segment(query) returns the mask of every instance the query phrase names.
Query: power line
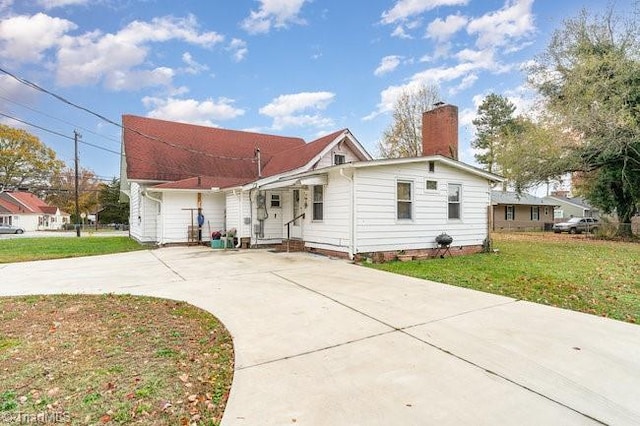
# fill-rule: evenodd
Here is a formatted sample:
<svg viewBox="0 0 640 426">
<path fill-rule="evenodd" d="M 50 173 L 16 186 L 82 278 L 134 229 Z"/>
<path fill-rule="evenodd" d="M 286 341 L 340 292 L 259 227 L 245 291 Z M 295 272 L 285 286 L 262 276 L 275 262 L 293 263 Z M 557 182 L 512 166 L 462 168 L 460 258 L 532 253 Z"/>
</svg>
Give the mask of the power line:
<svg viewBox="0 0 640 426">
<path fill-rule="evenodd" d="M 55 135 L 67 139 L 74 140 L 74 138 L 56 131 L 35 124 L 9 115 L 4 113 L 0 112 L 0 115 L 27 125 L 41 130 Z M 102 146 L 83 141 L 79 141 L 79 142 L 92 147 L 121 156 L 121 153 L 117 151 L 102 147 Z"/>
<path fill-rule="evenodd" d="M 165 144 L 174 148 L 196 154 L 224 160 L 254 160 L 254 157 L 232 157 L 216 155 L 203 151 L 190 148 L 170 142 L 158 137 L 146 134 L 138 130 L 127 127 L 96 112 L 90 109 L 75 103 L 30 81 L 16 75 L 0 67 L 0 71 L 19 82 L 35 90 L 45 93 L 66 104 L 81 110 L 102 120 L 119 128 L 136 134 L 150 140 Z"/>
<path fill-rule="evenodd" d="M 74 138 L 56 131 L 52 130 L 18 118 L 9 115 L 4 113 L 0 112 L 0 116 L 4 116 L 5 117 L 19 122 L 29 126 L 37 128 L 44 131 L 69 140 L 74 140 Z M 96 145 L 85 141 L 79 140 L 80 143 L 111 153 L 118 155 L 121 159 L 125 157 L 125 154 Z M 168 165 L 162 166 L 166 169 L 171 170 L 178 172 L 182 175 L 190 173 L 182 168 Z M 129 158 L 136 159 L 141 161 L 145 161 L 146 159 L 139 157 L 135 156 L 127 155 Z"/>
<path fill-rule="evenodd" d="M 0 95 L 0 99 L 2 99 L 6 101 L 44 116 L 58 121 L 80 129 L 86 132 L 113 142 L 120 144 L 121 142 L 120 140 L 109 137 L 93 131 L 87 128 L 70 122 L 54 116 L 29 106 L 8 98 L 4 96 Z"/>
</svg>

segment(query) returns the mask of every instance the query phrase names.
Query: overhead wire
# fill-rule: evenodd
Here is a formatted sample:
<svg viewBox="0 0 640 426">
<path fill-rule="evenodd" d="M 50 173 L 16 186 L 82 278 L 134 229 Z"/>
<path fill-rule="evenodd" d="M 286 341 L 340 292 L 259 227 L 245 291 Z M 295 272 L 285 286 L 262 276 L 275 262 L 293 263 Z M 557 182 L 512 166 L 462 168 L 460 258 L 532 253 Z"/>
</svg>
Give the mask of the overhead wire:
<svg viewBox="0 0 640 426">
<path fill-rule="evenodd" d="M 174 148 L 186 151 L 195 154 L 226 160 L 254 160 L 254 157 L 235 157 L 216 155 L 209 152 L 198 150 L 174 143 L 152 135 L 150 135 L 133 128 L 125 126 L 105 116 L 90 109 L 75 103 L 67 99 L 28 80 L 18 76 L 0 67 L 0 71 L 10 77 L 22 84 L 48 95 L 68 105 L 78 109 L 96 117 L 123 130 L 131 132 L 147 139 L 157 142 L 165 144 Z"/>
<path fill-rule="evenodd" d="M 80 129 L 84 132 L 89 133 L 115 143 L 120 144 L 121 142 L 120 140 L 98 133 L 87 128 L 70 122 L 60 118 L 54 116 L 29 106 L 8 98 L 4 96 L 0 95 L 0 99 L 2 99 L 6 101 L 42 115 L 49 118 L 56 120 L 62 123 L 67 124 L 75 128 Z"/>
<path fill-rule="evenodd" d="M 0 115 L 27 125 L 66 139 L 74 141 L 75 138 L 57 131 L 49 129 L 22 119 L 0 112 Z M 79 139 L 78 142 L 119 156 L 121 159 L 125 157 L 136 159 L 144 162 L 146 159 L 137 156 L 133 156 L 113 150 Z M 166 169 L 178 172 L 183 175 L 188 173 L 184 168 L 167 165 L 162 166 Z"/>
</svg>

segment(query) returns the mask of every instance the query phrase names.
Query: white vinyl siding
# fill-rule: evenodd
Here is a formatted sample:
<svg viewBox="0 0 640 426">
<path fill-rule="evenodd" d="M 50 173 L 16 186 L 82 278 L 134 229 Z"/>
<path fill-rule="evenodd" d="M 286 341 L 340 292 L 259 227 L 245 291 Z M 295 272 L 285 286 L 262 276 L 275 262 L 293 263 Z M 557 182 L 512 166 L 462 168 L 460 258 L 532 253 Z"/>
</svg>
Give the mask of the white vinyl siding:
<svg viewBox="0 0 640 426">
<path fill-rule="evenodd" d="M 197 209 L 197 194 L 194 192 L 165 192 L 163 195 L 163 214 L 162 239 L 161 243 L 165 244 L 169 243 L 184 242 L 188 241 L 188 228 L 193 224 L 197 229 L 197 210 L 192 211 L 187 209 Z M 202 210 L 205 220 L 202 230 L 202 241 L 209 241 L 212 231 L 224 231 L 225 199 L 224 194 L 220 193 L 204 193 L 202 196 Z"/>
<path fill-rule="evenodd" d="M 136 240 L 142 242 L 158 242 L 158 226 L 159 204 L 142 195 L 146 187 L 132 181 L 130 189 L 130 235 Z M 159 198 L 160 194 L 154 194 Z"/>
<path fill-rule="evenodd" d="M 344 162 L 347 163 L 352 162 L 359 161 L 357 157 L 347 144 L 342 143 L 339 148 L 334 149 L 323 156 L 315 167 L 315 169 L 319 169 L 325 167 L 329 167 L 335 165 L 335 156 L 340 155 L 344 156 Z"/>
<path fill-rule="evenodd" d="M 356 252 L 386 251 L 416 248 L 435 247 L 435 237 L 444 231 L 454 238 L 452 247 L 460 245 L 480 245 L 487 235 L 488 219 L 488 207 L 490 203 L 490 187 L 486 179 L 459 170 L 438 162 L 435 166 L 435 171 L 430 173 L 426 163 L 412 163 L 396 165 L 361 168 L 357 170 L 356 189 L 357 231 Z M 413 221 L 397 221 L 396 216 L 396 182 L 402 180 L 413 180 Z M 461 184 L 461 219 L 452 221 L 448 219 L 448 183 Z M 438 180 L 438 190 L 426 190 L 426 180 Z"/>
<path fill-rule="evenodd" d="M 312 247 L 345 252 L 349 249 L 350 226 L 351 216 L 350 208 L 351 194 L 351 183 L 345 178 L 341 176 L 338 171 L 334 170 L 329 173 L 327 185 L 323 186 L 323 194 L 324 216 L 322 221 L 312 221 L 312 186 L 306 192 L 307 200 L 309 201 L 303 225 L 303 238 L 307 247 Z"/>
</svg>

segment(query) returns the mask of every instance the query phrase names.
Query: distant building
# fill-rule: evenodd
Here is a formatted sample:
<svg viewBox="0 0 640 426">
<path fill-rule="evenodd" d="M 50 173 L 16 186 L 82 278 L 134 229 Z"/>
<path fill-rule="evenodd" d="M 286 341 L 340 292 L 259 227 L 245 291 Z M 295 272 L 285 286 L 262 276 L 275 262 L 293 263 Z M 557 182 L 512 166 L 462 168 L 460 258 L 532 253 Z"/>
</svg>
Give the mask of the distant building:
<svg viewBox="0 0 640 426">
<path fill-rule="evenodd" d="M 508 231 L 514 230 L 519 231 L 544 230 L 545 224 L 549 224 L 547 228 L 554 222 L 554 209 L 555 205 L 553 201 L 540 198 L 527 194 L 519 194 L 515 192 L 503 191 L 491 191 L 492 213 L 492 230 L 497 231 L 503 230 Z"/>
<path fill-rule="evenodd" d="M 554 212 L 554 218 L 556 221 L 560 221 L 568 219 L 572 217 L 593 217 L 598 219 L 600 218 L 600 214 L 599 210 L 590 205 L 590 204 L 586 199 L 579 197 L 569 197 L 567 191 L 561 192 L 554 192 L 549 196 L 544 198 L 557 206 Z"/>
<path fill-rule="evenodd" d="M 70 220 L 70 215 L 64 212 L 57 207 L 48 204 L 31 193 L 22 191 L 4 191 L 0 193 L 0 223 L 3 223 L 23 227 L 26 231 L 47 230 L 58 230 L 63 228 Z"/>
</svg>

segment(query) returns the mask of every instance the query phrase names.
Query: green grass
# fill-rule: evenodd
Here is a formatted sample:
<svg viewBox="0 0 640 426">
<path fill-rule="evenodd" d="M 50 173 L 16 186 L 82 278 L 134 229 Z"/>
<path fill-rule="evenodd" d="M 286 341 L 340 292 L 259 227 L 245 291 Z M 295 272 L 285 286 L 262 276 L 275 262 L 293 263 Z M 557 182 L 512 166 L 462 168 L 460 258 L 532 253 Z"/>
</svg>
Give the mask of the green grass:
<svg viewBox="0 0 640 426">
<path fill-rule="evenodd" d="M 370 266 L 378 269 L 511 297 L 640 324 L 640 244 L 573 238 L 564 235 L 560 238 L 547 234 L 529 235 L 498 235 L 494 237 L 494 247 L 498 249 L 498 253 L 451 257 L 409 262 L 392 262 Z"/>
<path fill-rule="evenodd" d="M 97 255 L 124 252 L 145 249 L 144 246 L 127 237 L 117 236 L 113 237 L 84 237 L 80 238 L 64 237 L 22 238 L 0 240 L 0 263 L 6 263 L 50 259 Z"/>
</svg>

